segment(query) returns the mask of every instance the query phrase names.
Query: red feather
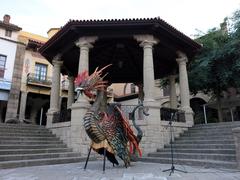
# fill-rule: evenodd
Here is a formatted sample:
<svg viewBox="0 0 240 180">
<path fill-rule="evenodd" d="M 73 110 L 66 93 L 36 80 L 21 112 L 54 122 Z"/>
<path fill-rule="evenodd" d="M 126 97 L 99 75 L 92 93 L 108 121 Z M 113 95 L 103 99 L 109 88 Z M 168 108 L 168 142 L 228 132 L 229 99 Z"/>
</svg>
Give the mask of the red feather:
<svg viewBox="0 0 240 180">
<path fill-rule="evenodd" d="M 79 76 L 76 77 L 74 82 L 76 86 L 79 86 L 82 82 L 84 80 L 88 78 L 89 76 L 88 75 L 88 71 L 86 70 L 81 73 L 77 75 Z"/>
</svg>

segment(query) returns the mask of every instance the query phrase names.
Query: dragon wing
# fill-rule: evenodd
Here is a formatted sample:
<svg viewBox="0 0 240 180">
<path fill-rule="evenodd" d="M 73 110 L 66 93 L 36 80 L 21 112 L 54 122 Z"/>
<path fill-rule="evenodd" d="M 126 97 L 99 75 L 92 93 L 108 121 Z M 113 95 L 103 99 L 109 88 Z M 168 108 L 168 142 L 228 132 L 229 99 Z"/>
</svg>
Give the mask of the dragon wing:
<svg viewBox="0 0 240 180">
<path fill-rule="evenodd" d="M 114 105 L 113 110 L 107 113 L 104 112 L 100 113 L 102 117 L 98 124 L 104 133 L 107 140 L 116 155 L 117 154 L 124 162 L 127 167 L 130 163 L 130 159 L 128 147 L 128 142 L 130 146 L 130 152 L 132 153 L 133 145 L 138 151 L 140 157 L 142 154 L 137 142 L 137 138 L 134 134 L 127 119 L 123 114 L 120 108 L 116 105 Z"/>
</svg>

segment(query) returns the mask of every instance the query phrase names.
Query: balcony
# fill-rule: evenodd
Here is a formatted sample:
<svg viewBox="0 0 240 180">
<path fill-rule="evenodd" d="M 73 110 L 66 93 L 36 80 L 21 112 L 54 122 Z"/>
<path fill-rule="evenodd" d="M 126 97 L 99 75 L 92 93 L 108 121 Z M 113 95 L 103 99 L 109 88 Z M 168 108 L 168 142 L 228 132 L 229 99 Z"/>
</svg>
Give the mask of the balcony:
<svg viewBox="0 0 240 180">
<path fill-rule="evenodd" d="M 47 87 L 51 87 L 52 81 L 51 82 L 51 77 L 45 76 L 46 77 L 41 77 L 37 75 L 34 73 L 29 73 L 27 76 L 27 84 L 30 85 L 34 85 Z"/>
<path fill-rule="evenodd" d="M 61 81 L 61 86 L 62 90 L 63 90 L 67 91 L 69 87 L 69 81 L 66 79 L 65 79 Z"/>
</svg>

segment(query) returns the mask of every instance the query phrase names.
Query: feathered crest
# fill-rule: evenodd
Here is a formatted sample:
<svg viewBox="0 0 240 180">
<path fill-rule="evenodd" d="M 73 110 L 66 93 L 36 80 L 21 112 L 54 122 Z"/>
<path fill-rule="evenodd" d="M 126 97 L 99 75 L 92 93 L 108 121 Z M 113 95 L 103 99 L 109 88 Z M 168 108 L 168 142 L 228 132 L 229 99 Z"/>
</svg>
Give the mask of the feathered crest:
<svg viewBox="0 0 240 180">
<path fill-rule="evenodd" d="M 86 79 L 87 79 L 88 75 L 88 71 L 86 70 L 81 73 L 77 75 L 79 76 L 76 77 L 74 82 L 76 86 L 80 86 L 81 83 Z"/>
<path fill-rule="evenodd" d="M 98 66 L 95 70 L 90 76 L 88 76 L 88 72 L 86 71 L 83 72 L 78 75 L 75 80 L 75 85 L 79 87 L 82 87 L 88 89 L 101 89 L 106 87 L 108 82 L 103 80 L 104 78 L 108 73 L 102 76 L 104 70 L 113 64 L 110 64 L 106 66 L 99 70 L 98 71 Z"/>
</svg>

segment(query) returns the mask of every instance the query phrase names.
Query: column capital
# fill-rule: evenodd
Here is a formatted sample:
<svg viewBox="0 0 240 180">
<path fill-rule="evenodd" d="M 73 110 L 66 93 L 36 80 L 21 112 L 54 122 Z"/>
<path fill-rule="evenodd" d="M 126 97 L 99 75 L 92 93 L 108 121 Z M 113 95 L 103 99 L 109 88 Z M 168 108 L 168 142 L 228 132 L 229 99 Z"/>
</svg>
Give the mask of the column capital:
<svg viewBox="0 0 240 180">
<path fill-rule="evenodd" d="M 53 57 L 53 61 L 61 61 L 61 58 L 62 54 L 58 53 L 57 55 Z"/>
<path fill-rule="evenodd" d="M 188 61 L 188 59 L 186 54 L 180 51 L 177 51 L 176 53 L 178 56 L 178 58 L 176 58 L 177 63 L 181 64 L 180 63 L 182 64 L 185 63 L 189 62 Z"/>
<path fill-rule="evenodd" d="M 64 61 L 55 60 L 55 58 L 52 62 L 53 66 L 62 66 L 63 62 Z"/>
<path fill-rule="evenodd" d="M 79 47 L 80 48 L 88 48 L 88 49 L 93 47 L 92 43 L 93 44 L 98 38 L 97 36 L 86 36 L 84 37 L 80 37 L 75 43 L 75 45 Z"/>
<path fill-rule="evenodd" d="M 156 44 L 159 43 L 159 40 L 152 35 L 145 34 L 147 35 L 134 35 L 134 40 L 135 38 L 138 42 L 142 42 L 140 44 L 141 47 L 151 46 L 151 47 Z"/>
</svg>

